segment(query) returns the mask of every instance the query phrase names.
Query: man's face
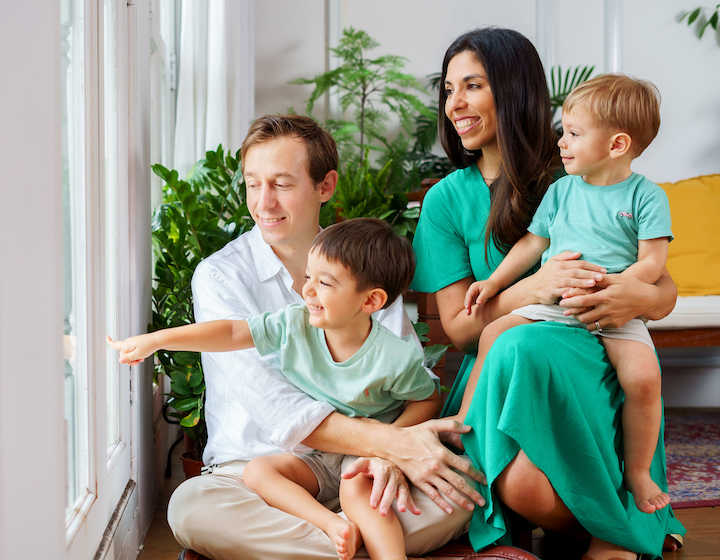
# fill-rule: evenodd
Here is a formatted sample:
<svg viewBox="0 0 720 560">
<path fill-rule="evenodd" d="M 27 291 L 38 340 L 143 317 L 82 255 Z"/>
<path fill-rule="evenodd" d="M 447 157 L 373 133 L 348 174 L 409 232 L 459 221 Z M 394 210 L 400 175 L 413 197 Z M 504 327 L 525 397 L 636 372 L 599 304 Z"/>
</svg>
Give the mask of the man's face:
<svg viewBox="0 0 720 560">
<path fill-rule="evenodd" d="M 245 156 L 244 169 L 247 204 L 250 214 L 261 230 L 264 241 L 275 248 L 291 249 L 295 246 L 304 247 L 318 234 L 320 205 L 331 197 L 334 190 L 334 180 L 331 186 L 325 182 L 318 185 L 314 184 L 308 172 L 306 147 L 304 142 L 294 137 L 286 136 L 263 142 L 249 149 Z"/>
</svg>

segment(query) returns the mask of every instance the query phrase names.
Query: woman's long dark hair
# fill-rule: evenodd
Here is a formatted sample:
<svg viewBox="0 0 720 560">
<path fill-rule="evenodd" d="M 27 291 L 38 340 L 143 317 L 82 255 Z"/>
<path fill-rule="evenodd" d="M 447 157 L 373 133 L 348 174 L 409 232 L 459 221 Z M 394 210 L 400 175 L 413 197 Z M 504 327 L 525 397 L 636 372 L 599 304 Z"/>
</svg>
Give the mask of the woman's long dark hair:
<svg viewBox="0 0 720 560">
<path fill-rule="evenodd" d="M 491 186 L 491 207 L 486 228 L 486 253 L 491 238 L 499 250 L 504 253 L 526 233 L 530 220 L 560 165 L 557 139 L 552 128 L 552 111 L 542 63 L 532 43 L 523 35 L 510 29 L 494 28 L 484 28 L 471 31 L 457 38 L 448 49 L 443 61 L 439 100 L 439 134 L 442 145 L 451 161 L 460 169 L 476 163 L 482 154 L 482 150 L 468 151 L 463 148 L 460 138 L 445 113 L 446 96 L 444 84 L 450 59 L 463 52 L 473 52 L 484 68 L 493 95 L 497 118 L 497 140 L 502 164 L 498 176 Z"/>
</svg>

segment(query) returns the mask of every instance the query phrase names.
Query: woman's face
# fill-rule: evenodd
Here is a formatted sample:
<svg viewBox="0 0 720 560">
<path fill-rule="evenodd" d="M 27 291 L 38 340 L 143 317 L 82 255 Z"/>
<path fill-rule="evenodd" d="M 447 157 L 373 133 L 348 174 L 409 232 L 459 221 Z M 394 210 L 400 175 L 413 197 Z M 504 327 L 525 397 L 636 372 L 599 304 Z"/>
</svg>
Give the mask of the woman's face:
<svg viewBox="0 0 720 560">
<path fill-rule="evenodd" d="M 497 124 L 495 104 L 484 67 L 472 51 L 464 51 L 453 57 L 449 62 L 444 83 L 446 96 L 445 113 L 459 135 L 464 148 L 468 150 L 486 149 L 497 146 Z"/>
</svg>

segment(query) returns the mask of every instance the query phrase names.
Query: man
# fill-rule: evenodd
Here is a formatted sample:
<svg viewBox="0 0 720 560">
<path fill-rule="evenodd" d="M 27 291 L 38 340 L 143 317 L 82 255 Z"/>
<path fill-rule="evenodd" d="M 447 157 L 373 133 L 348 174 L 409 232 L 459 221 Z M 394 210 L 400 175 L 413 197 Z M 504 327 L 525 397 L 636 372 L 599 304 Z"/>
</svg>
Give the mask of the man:
<svg viewBox="0 0 720 560">
<path fill-rule="evenodd" d="M 405 429 L 340 415 L 327 403 L 312 400 L 280 375 L 275 360 L 263 358 L 253 349 L 221 354 L 203 353 L 208 441 L 204 454 L 205 474 L 182 483 L 171 497 L 167 517 L 178 543 L 217 560 L 249 558 L 298 559 L 337 558 L 335 548 L 326 534 L 308 523 L 271 507 L 242 483 L 242 472 L 247 461 L 257 456 L 288 452 L 300 453 L 311 449 L 378 458 L 361 460 L 357 467 L 359 474 L 374 477 L 378 507 L 387 511 L 395 497 L 405 503 L 412 498 L 423 514 L 399 513 L 409 554 L 423 554 L 466 532 L 474 502 L 481 505 L 485 503 L 476 489 L 451 466 L 479 480 L 483 476 L 466 460 L 451 454 L 439 441 L 437 433 L 466 431 L 454 422 L 435 420 Z M 331 136 L 307 116 L 264 116 L 252 125 L 241 151 L 247 205 L 256 227 L 199 264 L 192 280 L 196 321 L 201 322 L 216 319 L 242 319 L 301 301 L 308 251 L 319 228 L 320 206 L 331 198 L 337 182 L 337 149 Z M 399 336 L 415 334 L 399 300 L 374 316 Z M 415 484 L 410 499 L 405 491 L 407 484 L 395 465 Z M 181 558 L 199 558 L 193 551 L 183 551 Z"/>
</svg>

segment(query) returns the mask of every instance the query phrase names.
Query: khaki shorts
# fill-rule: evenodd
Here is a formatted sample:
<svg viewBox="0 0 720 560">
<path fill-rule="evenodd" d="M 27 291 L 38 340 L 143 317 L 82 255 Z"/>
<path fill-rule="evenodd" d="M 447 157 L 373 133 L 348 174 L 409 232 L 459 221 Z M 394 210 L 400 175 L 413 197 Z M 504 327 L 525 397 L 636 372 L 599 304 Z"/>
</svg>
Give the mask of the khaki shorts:
<svg viewBox="0 0 720 560">
<path fill-rule="evenodd" d="M 557 322 L 584 329 L 586 326 L 575 318 L 575 316 L 566 316 L 562 313 L 568 308 L 555 304 L 551 305 L 534 304 L 522 307 L 511 312 L 511 314 L 518 315 L 525 318 L 536 321 L 546 321 Z M 653 349 L 655 348 L 648 330 L 643 319 L 636 318 L 631 320 L 623 326 L 618 328 L 606 328 L 590 331 L 594 335 L 601 337 L 629 340 L 643 343 Z"/>
<path fill-rule="evenodd" d="M 320 502 L 333 511 L 339 511 L 339 489 L 341 478 L 341 474 L 346 466 L 358 457 L 328 452 L 315 452 L 307 454 L 301 455 L 297 457 L 307 464 L 313 472 L 317 480 L 319 488 L 319 491 L 315 499 Z"/>
</svg>

